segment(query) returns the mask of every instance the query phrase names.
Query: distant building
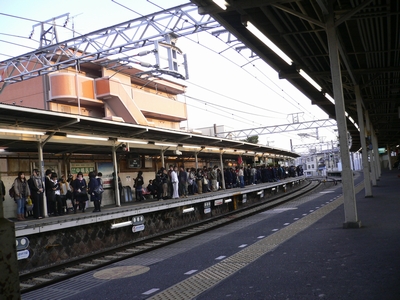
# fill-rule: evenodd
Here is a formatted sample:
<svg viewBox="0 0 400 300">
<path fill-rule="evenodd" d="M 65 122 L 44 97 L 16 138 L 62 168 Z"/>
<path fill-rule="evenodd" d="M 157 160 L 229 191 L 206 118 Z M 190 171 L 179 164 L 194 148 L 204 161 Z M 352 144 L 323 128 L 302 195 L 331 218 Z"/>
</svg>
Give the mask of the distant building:
<svg viewBox="0 0 400 300">
<path fill-rule="evenodd" d="M 231 134 L 227 135 L 226 132 L 229 132 L 234 130 L 233 128 L 228 126 L 222 125 L 215 125 L 213 126 L 206 127 L 200 128 L 196 128 L 196 132 L 197 131 L 204 135 L 217 137 L 222 138 L 234 139 L 235 137 Z"/>
<path fill-rule="evenodd" d="M 187 112 L 185 103 L 177 101 L 177 95 L 185 93 L 185 86 L 158 77 L 142 79 L 135 75 L 141 70 L 106 60 L 99 63 L 87 62 L 81 63 L 78 71 L 73 67 L 23 81 L 7 86 L 0 95 L 0 102 L 14 105 L 101 118 L 142 125 L 159 127 L 179 130 L 181 121 L 187 120 Z"/>
</svg>

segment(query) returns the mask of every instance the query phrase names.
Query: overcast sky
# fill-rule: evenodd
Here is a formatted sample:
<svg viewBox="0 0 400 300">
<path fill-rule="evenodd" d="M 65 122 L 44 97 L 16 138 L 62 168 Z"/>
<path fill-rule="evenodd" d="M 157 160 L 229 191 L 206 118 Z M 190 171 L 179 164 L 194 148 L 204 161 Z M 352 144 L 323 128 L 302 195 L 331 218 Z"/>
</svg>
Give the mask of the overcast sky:
<svg viewBox="0 0 400 300">
<path fill-rule="evenodd" d="M 239 54 L 234 50 L 227 50 L 227 45 L 208 33 L 200 33 L 188 37 L 178 39 L 177 46 L 188 55 L 189 72 L 190 78 L 183 83 L 188 86 L 185 98 L 181 97 L 180 101 L 186 101 L 188 108 L 188 121 L 182 123 L 182 127 L 197 128 L 218 125 L 223 125 L 235 130 L 292 123 L 294 113 L 300 121 L 308 121 L 328 118 L 317 106 L 312 106 L 310 101 L 287 82 L 279 79 L 277 73 L 259 59 L 253 61 L 248 50 Z M 69 13 L 70 19 L 67 25 L 68 31 L 66 39 L 116 24 L 178 5 L 190 2 L 175 0 L 155 0 L 150 2 L 145 0 L 120 0 L 116 1 L 106 0 L 73 0 L 62 2 L 46 0 L 35 1 L 29 0 L 0 0 L 0 61 L 32 51 L 38 47 L 39 29 L 35 30 L 30 41 L 28 37 L 32 32 L 32 25 Z M 317 143 L 316 139 L 300 139 L 298 132 L 260 136 L 260 143 L 280 148 L 290 149 L 290 139 L 296 144 Z M 319 134 L 326 142 L 335 139 L 333 128 L 320 128 Z M 314 135 L 316 131 L 305 131 L 301 132 Z M 60 26 L 65 19 L 61 18 L 57 21 Z"/>
</svg>

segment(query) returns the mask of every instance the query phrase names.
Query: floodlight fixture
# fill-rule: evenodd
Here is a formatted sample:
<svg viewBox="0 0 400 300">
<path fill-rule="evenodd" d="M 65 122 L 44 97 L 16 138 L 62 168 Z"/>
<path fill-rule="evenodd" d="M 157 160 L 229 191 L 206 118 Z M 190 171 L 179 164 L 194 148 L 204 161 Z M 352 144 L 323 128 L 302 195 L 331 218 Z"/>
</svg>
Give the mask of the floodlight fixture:
<svg viewBox="0 0 400 300">
<path fill-rule="evenodd" d="M 267 37 L 255 26 L 249 21 L 247 21 L 247 29 L 262 42 L 289 65 L 292 65 L 293 61 L 277 46 Z"/>
<path fill-rule="evenodd" d="M 227 8 L 227 4 L 225 0 L 213 0 L 213 2 L 221 8 L 221 9 L 226 10 Z"/>
<path fill-rule="evenodd" d="M 148 142 L 146 141 L 141 140 L 137 140 L 121 139 L 117 139 L 118 142 L 125 143 L 140 144 L 148 144 Z"/>
<path fill-rule="evenodd" d="M 0 129 L 1 132 L 6 133 L 24 134 L 39 135 L 45 135 L 45 132 L 40 132 L 28 130 L 9 129 Z"/>
<path fill-rule="evenodd" d="M 162 143 L 155 142 L 154 145 L 158 146 L 171 147 L 177 147 L 177 144 Z"/>
<path fill-rule="evenodd" d="M 69 138 L 84 139 L 88 140 L 103 141 L 108 141 L 108 138 L 95 136 L 86 136 L 70 134 L 67 134 L 66 137 Z"/>
<path fill-rule="evenodd" d="M 319 91 L 322 91 L 322 87 L 309 76 L 304 70 L 300 69 L 299 72 L 300 75 L 305 79 L 314 87 Z"/>
</svg>

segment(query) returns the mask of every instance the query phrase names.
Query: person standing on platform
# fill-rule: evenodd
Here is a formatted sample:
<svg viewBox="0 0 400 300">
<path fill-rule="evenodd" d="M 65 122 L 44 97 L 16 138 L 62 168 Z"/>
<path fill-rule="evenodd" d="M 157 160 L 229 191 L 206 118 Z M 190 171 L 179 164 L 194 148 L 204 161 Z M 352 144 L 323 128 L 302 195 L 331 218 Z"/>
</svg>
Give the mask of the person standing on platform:
<svg viewBox="0 0 400 300">
<path fill-rule="evenodd" d="M 14 181 L 14 186 L 15 200 L 17 204 L 17 219 L 21 221 L 25 220 L 24 215 L 24 210 L 27 198 L 30 196 L 30 191 L 29 186 L 25 177 L 25 175 L 23 172 L 19 172 L 17 177 Z"/>
<path fill-rule="evenodd" d="M 103 184 L 102 174 L 103 173 L 99 172 L 98 171 L 97 176 L 96 178 L 100 186 L 104 189 Z M 98 196 L 99 200 L 100 207 L 101 207 L 102 195 L 103 194 L 99 194 Z"/>
<path fill-rule="evenodd" d="M 171 172 L 171 180 L 173 189 L 172 198 L 175 199 L 179 198 L 179 183 L 177 173 L 178 168 L 175 166 Z"/>
<path fill-rule="evenodd" d="M 180 169 L 178 176 L 179 182 L 179 195 L 182 197 L 188 197 L 188 192 L 187 188 L 188 180 L 188 174 L 185 170 L 183 166 L 181 166 Z"/>
<path fill-rule="evenodd" d="M 64 215 L 64 212 L 61 197 L 60 184 L 58 181 L 58 177 L 56 173 L 54 172 L 52 172 L 51 176 L 51 180 L 53 185 L 52 190 L 53 188 L 53 197 L 54 213 L 56 216 L 60 215 Z"/>
<path fill-rule="evenodd" d="M 43 217 L 43 195 L 44 189 L 42 179 L 40 176 L 39 170 L 38 169 L 34 169 L 30 178 L 28 181 L 29 188 L 31 193 L 31 197 L 33 204 L 33 217 L 36 219 L 42 219 Z"/>
<path fill-rule="evenodd" d="M 62 175 L 60 180 L 59 181 L 60 186 L 61 200 L 64 212 L 68 215 L 69 209 L 68 205 L 69 201 L 72 201 L 72 193 L 70 189 L 70 186 L 64 175 Z M 68 199 L 68 204 L 67 202 Z"/>
<path fill-rule="evenodd" d="M 218 166 L 216 164 L 211 171 L 210 173 L 211 183 L 211 190 L 214 192 L 218 190 L 217 185 L 218 170 Z"/>
<path fill-rule="evenodd" d="M 203 190 L 203 184 L 202 186 L 203 178 L 202 169 L 200 168 L 197 169 L 196 178 L 196 182 L 199 195 L 200 194 L 202 194 Z"/>
<path fill-rule="evenodd" d="M 2 180 L 0 178 L 0 202 L 1 200 L 4 201 L 5 199 L 5 195 L 6 191 L 5 186 Z"/>
<path fill-rule="evenodd" d="M 168 184 L 169 178 L 167 170 L 164 168 L 163 167 L 162 176 L 162 180 L 163 196 L 163 200 L 169 199 L 168 198 Z"/>
<path fill-rule="evenodd" d="M 46 198 L 47 212 L 49 216 L 53 215 L 54 213 L 54 205 L 53 200 L 54 202 L 53 192 L 51 178 L 52 171 L 51 169 L 47 169 L 45 173 L 45 192 Z"/>
<path fill-rule="evenodd" d="M 157 200 L 160 201 L 162 200 L 163 194 L 163 182 L 162 184 L 163 169 L 160 169 L 157 173 L 155 179 L 154 178 L 153 184 L 155 187 L 157 196 Z"/>
<path fill-rule="evenodd" d="M 83 177 L 83 173 L 82 172 L 78 172 L 77 177 L 73 182 L 72 184 L 74 197 L 74 213 L 76 213 L 78 204 L 82 212 L 85 212 L 85 208 L 86 202 L 88 199 L 87 189 L 87 185 L 86 181 Z"/>
<path fill-rule="evenodd" d="M 92 201 L 94 205 L 94 209 L 93 212 L 99 212 L 101 211 L 100 207 L 100 203 L 99 196 L 100 194 L 96 192 L 97 190 L 100 185 L 98 181 L 94 172 L 90 172 L 89 174 L 89 178 L 88 189 L 90 196 L 90 201 Z"/>
<path fill-rule="evenodd" d="M 238 171 L 238 176 L 239 180 L 240 188 L 244 188 L 244 174 L 243 167 L 240 167 Z"/>
<path fill-rule="evenodd" d="M 113 190 L 113 194 L 115 198 L 115 183 L 117 179 L 117 184 L 118 186 L 120 199 L 122 199 L 122 195 L 123 187 L 121 179 L 118 172 L 117 176 L 116 177 L 115 172 L 113 172 L 112 175 L 113 177 L 111 186 Z"/>
<path fill-rule="evenodd" d="M 141 171 L 139 171 L 137 177 L 135 178 L 135 182 L 134 186 L 136 193 L 136 201 L 140 201 L 145 200 L 143 194 L 143 188 L 144 180 L 142 174 L 144 173 Z"/>
</svg>

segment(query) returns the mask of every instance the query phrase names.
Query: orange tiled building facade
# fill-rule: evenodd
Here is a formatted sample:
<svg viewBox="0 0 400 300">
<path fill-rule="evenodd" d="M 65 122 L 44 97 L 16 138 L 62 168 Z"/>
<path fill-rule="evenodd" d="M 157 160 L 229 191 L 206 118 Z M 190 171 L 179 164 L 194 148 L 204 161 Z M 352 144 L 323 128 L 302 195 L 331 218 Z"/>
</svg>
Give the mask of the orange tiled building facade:
<svg viewBox="0 0 400 300">
<path fill-rule="evenodd" d="M 104 64 L 86 63 L 81 65 L 79 72 L 71 68 L 34 78 L 7 86 L 0 95 L 0 102 L 34 108 L 82 115 L 148 126 L 152 126 L 171 129 L 180 129 L 180 122 L 187 119 L 187 112 L 185 103 L 178 101 L 176 96 L 185 92 L 185 86 L 167 80 L 154 77 L 142 79 L 134 75 L 141 71 L 132 67 L 126 68 L 122 66 L 112 69 L 107 68 Z"/>
</svg>

